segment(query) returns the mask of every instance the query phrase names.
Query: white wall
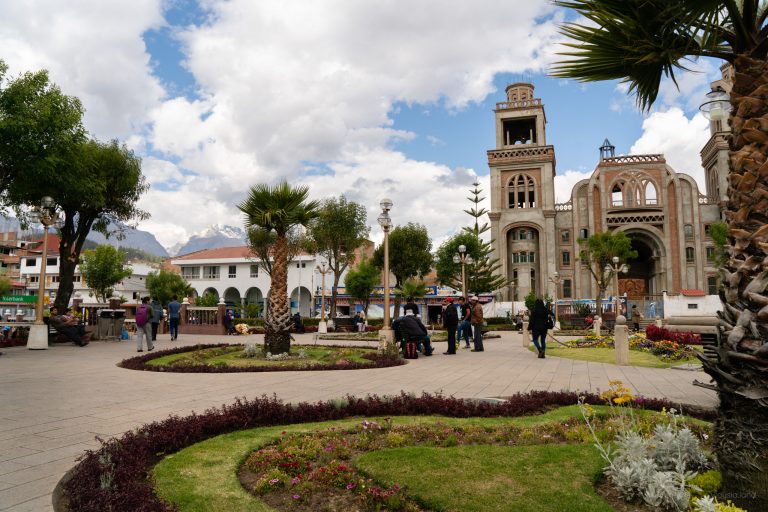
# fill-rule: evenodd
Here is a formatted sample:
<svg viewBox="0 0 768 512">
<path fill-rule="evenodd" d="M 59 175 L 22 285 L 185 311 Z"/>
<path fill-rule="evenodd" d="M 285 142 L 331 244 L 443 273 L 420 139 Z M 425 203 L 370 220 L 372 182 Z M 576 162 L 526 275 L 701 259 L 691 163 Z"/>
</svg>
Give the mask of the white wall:
<svg viewBox="0 0 768 512">
<path fill-rule="evenodd" d="M 689 297 L 681 295 L 664 295 L 664 314 L 665 318 L 675 317 L 696 316 L 716 316 L 718 310 L 722 310 L 722 304 L 718 295 L 708 295 L 700 297 Z M 693 305 L 697 306 L 695 308 L 691 307 Z"/>
</svg>

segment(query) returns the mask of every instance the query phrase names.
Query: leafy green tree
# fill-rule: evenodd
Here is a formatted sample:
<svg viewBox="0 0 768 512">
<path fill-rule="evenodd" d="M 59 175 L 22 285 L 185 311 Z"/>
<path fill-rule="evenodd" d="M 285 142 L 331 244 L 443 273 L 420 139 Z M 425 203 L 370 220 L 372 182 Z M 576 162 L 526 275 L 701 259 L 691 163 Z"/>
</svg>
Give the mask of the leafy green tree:
<svg viewBox="0 0 768 512">
<path fill-rule="evenodd" d="M 424 282 L 419 280 L 411 279 L 406 279 L 400 287 L 395 289 L 396 296 L 402 300 L 406 299 L 410 297 L 419 298 L 423 297 L 428 293 Z"/>
<path fill-rule="evenodd" d="M 729 257 L 727 249 L 728 241 L 728 228 L 726 223 L 721 221 L 710 224 L 710 235 L 715 245 L 715 251 L 713 263 L 715 267 L 720 268 L 724 267 L 729 262 Z"/>
<path fill-rule="evenodd" d="M 251 187 L 247 199 L 237 207 L 245 214 L 245 226 L 247 230 L 257 227 L 270 232 L 274 232 L 276 236 L 272 251 L 272 262 L 271 281 L 268 312 L 265 322 L 265 350 L 274 354 L 290 352 L 290 336 L 291 318 L 287 290 L 287 271 L 289 254 L 288 243 L 288 233 L 297 226 L 306 226 L 317 216 L 318 202 L 307 200 L 309 190 L 307 186 L 292 187 L 285 181 L 274 186 L 259 184 Z"/>
<path fill-rule="evenodd" d="M 479 187 L 479 182 L 475 182 L 470 190 L 471 197 L 466 198 L 473 204 L 470 208 L 464 211 L 475 219 L 471 227 L 464 227 L 463 231 L 472 235 L 476 238 L 478 247 L 476 254 L 472 254 L 473 262 L 466 267 L 468 283 L 468 289 L 475 293 L 492 292 L 506 286 L 509 282 L 507 278 L 499 273 L 501 266 L 499 259 L 492 256 L 494 240 L 484 241 L 481 236 L 491 229 L 488 223 L 480 224 L 480 219 L 488 214 L 488 210 L 479 205 L 486 197 L 481 197 L 482 191 Z"/>
<path fill-rule="evenodd" d="M 366 209 L 360 204 L 349 201 L 342 195 L 338 199 L 332 198 L 323 201 L 318 211 L 318 217 L 310 223 L 308 233 L 314 253 L 324 257 L 333 273 L 333 282 L 331 298 L 330 318 L 336 318 L 336 307 L 337 289 L 341 276 L 346 269 L 355 262 L 356 251 L 366 242 L 370 230 L 366 224 L 367 216 Z"/>
<path fill-rule="evenodd" d="M 3 275 L 0 278 L 0 295 L 6 295 L 10 293 L 12 288 L 12 284 L 10 279 L 7 276 Z"/>
<path fill-rule="evenodd" d="M 614 266 L 613 257 L 619 257 L 619 267 L 637 258 L 638 254 L 631 246 L 631 239 L 623 232 L 613 232 L 607 231 L 591 235 L 586 239 L 579 240 L 581 247 L 579 259 L 582 265 L 589 270 L 598 287 L 598 294 L 596 298 L 596 307 L 599 315 L 602 310 L 602 298 L 614 279 L 619 277 L 605 271 L 607 265 Z"/>
<path fill-rule="evenodd" d="M 370 259 L 363 259 L 356 267 L 348 271 L 345 277 L 345 283 L 346 291 L 354 298 L 364 303 L 364 311 L 367 318 L 371 294 L 380 283 L 381 279 L 381 273 L 380 269 L 376 267 Z"/>
<path fill-rule="evenodd" d="M 765 171 L 768 148 L 768 71 L 765 66 L 768 55 L 768 2 L 763 0 L 557 0 L 557 4 L 575 10 L 586 19 L 585 23 L 569 23 L 562 30 L 572 40 L 566 60 L 555 67 L 554 76 L 584 81 L 619 80 L 626 82 L 642 108 L 649 109 L 657 98 L 663 75 L 675 79 L 675 71 L 687 67 L 687 60 L 708 57 L 724 60 L 733 68 L 733 79 L 728 116 L 731 129 L 729 144 L 730 160 L 728 200 L 725 214 L 728 225 L 728 262 L 724 267 L 725 307 L 720 320 L 724 329 L 716 358 L 700 357 L 707 372 L 716 383 L 720 401 L 715 444 L 723 480 L 723 492 L 744 508 L 751 510 L 768 510 L 768 499 L 764 479 L 755 476 L 768 474 L 768 401 L 768 377 L 765 372 L 768 341 L 768 281 L 765 277 L 768 255 L 766 212 L 768 192 L 768 176 Z"/>
<path fill-rule="evenodd" d="M 86 140 L 86 132 L 82 122 L 83 109 L 79 99 L 63 94 L 58 87 L 49 83 L 47 72 L 26 73 L 15 79 L 6 80 L 7 65 L 0 59 L 0 195 L 4 193 L 17 178 L 30 174 L 52 174 L 62 170 L 62 162 L 69 162 L 76 153 L 78 146 Z M 39 191 L 36 198 L 38 202 L 45 192 Z M 8 198 L 2 198 L 6 206 Z"/>
<path fill-rule="evenodd" d="M 191 296 L 192 291 L 192 287 L 181 275 L 162 269 L 155 271 L 149 273 L 146 279 L 146 287 L 152 297 L 157 299 L 163 305 L 167 305 L 172 299 L 174 295 L 180 299 Z"/>
<path fill-rule="evenodd" d="M 389 270 L 395 277 L 395 288 L 400 288 L 407 279 L 424 276 L 429 273 L 432 267 L 431 242 L 426 227 L 415 223 L 409 223 L 404 226 L 396 226 L 389 234 Z M 378 268 L 383 269 L 384 258 L 383 251 L 383 244 L 375 250 L 373 260 Z M 400 298 L 396 295 L 394 301 L 394 314 L 398 317 L 400 310 Z"/>
<path fill-rule="evenodd" d="M 125 255 L 110 245 L 104 244 L 93 250 L 87 250 L 83 253 L 80 271 L 88 287 L 93 290 L 97 298 L 103 302 L 107 301 L 115 284 L 132 275 L 132 269 L 124 265 Z"/>
<path fill-rule="evenodd" d="M 462 232 L 455 235 L 443 243 L 437 250 L 435 261 L 438 282 L 442 285 L 451 287 L 455 289 L 463 291 L 463 287 L 461 281 L 461 264 L 453 261 L 454 255 L 458 253 L 458 249 L 460 245 L 464 245 L 466 249 L 466 253 L 474 259 L 481 257 L 481 241 L 472 233 Z M 468 280 L 468 290 L 477 290 L 477 288 L 472 288 Z M 465 265 L 465 274 L 468 269 Z"/>
<path fill-rule="evenodd" d="M 195 306 L 206 307 L 213 307 L 217 306 L 219 302 L 219 298 L 216 294 L 208 292 L 197 298 L 195 302 Z"/>
</svg>

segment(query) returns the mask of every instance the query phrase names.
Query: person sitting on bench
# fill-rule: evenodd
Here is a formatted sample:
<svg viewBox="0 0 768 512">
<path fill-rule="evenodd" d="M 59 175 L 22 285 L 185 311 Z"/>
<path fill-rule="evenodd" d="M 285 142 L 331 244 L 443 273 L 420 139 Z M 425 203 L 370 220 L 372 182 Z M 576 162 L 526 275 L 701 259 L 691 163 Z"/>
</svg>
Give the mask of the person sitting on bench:
<svg viewBox="0 0 768 512">
<path fill-rule="evenodd" d="M 58 310 L 55 306 L 50 309 L 50 315 L 49 324 L 59 333 L 74 342 L 78 346 L 83 347 L 89 343 L 85 338 L 86 334 L 85 328 L 76 317 L 64 314 L 58 315 Z"/>
</svg>

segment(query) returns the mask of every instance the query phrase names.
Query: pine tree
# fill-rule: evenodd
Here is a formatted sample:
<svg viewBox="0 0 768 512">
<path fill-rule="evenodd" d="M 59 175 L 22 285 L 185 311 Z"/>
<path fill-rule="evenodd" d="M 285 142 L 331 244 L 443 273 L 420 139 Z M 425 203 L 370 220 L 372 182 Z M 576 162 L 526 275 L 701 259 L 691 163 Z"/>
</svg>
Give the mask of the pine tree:
<svg viewBox="0 0 768 512">
<path fill-rule="evenodd" d="M 483 190 L 479 188 L 480 183 L 476 181 L 470 191 L 471 197 L 466 198 L 473 204 L 469 209 L 463 210 L 475 219 L 473 226 L 463 228 L 463 231 L 472 235 L 477 239 L 479 248 L 477 255 L 473 254 L 474 262 L 468 266 L 468 288 L 472 293 L 492 292 L 505 286 L 509 283 L 508 279 L 498 272 L 501 267 L 499 259 L 493 257 L 493 239 L 486 242 L 481 239 L 481 235 L 490 230 L 490 226 L 487 222 L 480 225 L 480 218 L 488 214 L 487 210 L 479 204 L 486 199 L 481 196 Z"/>
</svg>

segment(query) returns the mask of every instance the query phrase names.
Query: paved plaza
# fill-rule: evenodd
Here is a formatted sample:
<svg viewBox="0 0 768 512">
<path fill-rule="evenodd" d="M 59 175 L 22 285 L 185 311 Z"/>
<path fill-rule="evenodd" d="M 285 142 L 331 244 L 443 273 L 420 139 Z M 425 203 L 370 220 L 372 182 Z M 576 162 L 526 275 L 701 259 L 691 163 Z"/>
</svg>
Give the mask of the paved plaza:
<svg viewBox="0 0 768 512">
<path fill-rule="evenodd" d="M 255 397 L 271 393 L 288 402 L 326 400 L 346 395 L 395 394 L 403 390 L 410 392 L 438 392 L 459 397 L 499 397 L 530 390 L 588 390 L 607 389 L 609 379 L 620 379 L 637 394 L 704 406 L 715 406 L 715 393 L 692 385 L 694 379 L 709 381 L 703 372 L 616 366 L 556 358 L 541 360 L 523 348 L 518 333 L 504 333 L 501 339 L 487 340 L 483 354 L 460 350 L 457 356 L 422 357 L 403 366 L 373 370 L 212 374 L 193 374 L 142 372 L 117 368 L 118 361 L 136 355 L 134 342 L 94 342 L 84 348 L 66 344 L 43 351 L 30 351 L 22 347 L 3 349 L 0 359 L 0 511 L 52 511 L 51 494 L 57 482 L 85 450 L 99 447 L 95 437 L 106 438 L 172 414 L 182 415 L 231 402 L 237 397 Z M 167 335 L 158 337 L 157 349 L 161 350 L 182 344 L 246 341 L 224 336 L 183 336 L 171 343 Z M 313 343 L 313 335 L 297 335 L 298 343 Z M 444 350 L 445 344 L 437 344 L 436 355 Z M 261 343 L 263 336 L 253 336 Z"/>
</svg>

